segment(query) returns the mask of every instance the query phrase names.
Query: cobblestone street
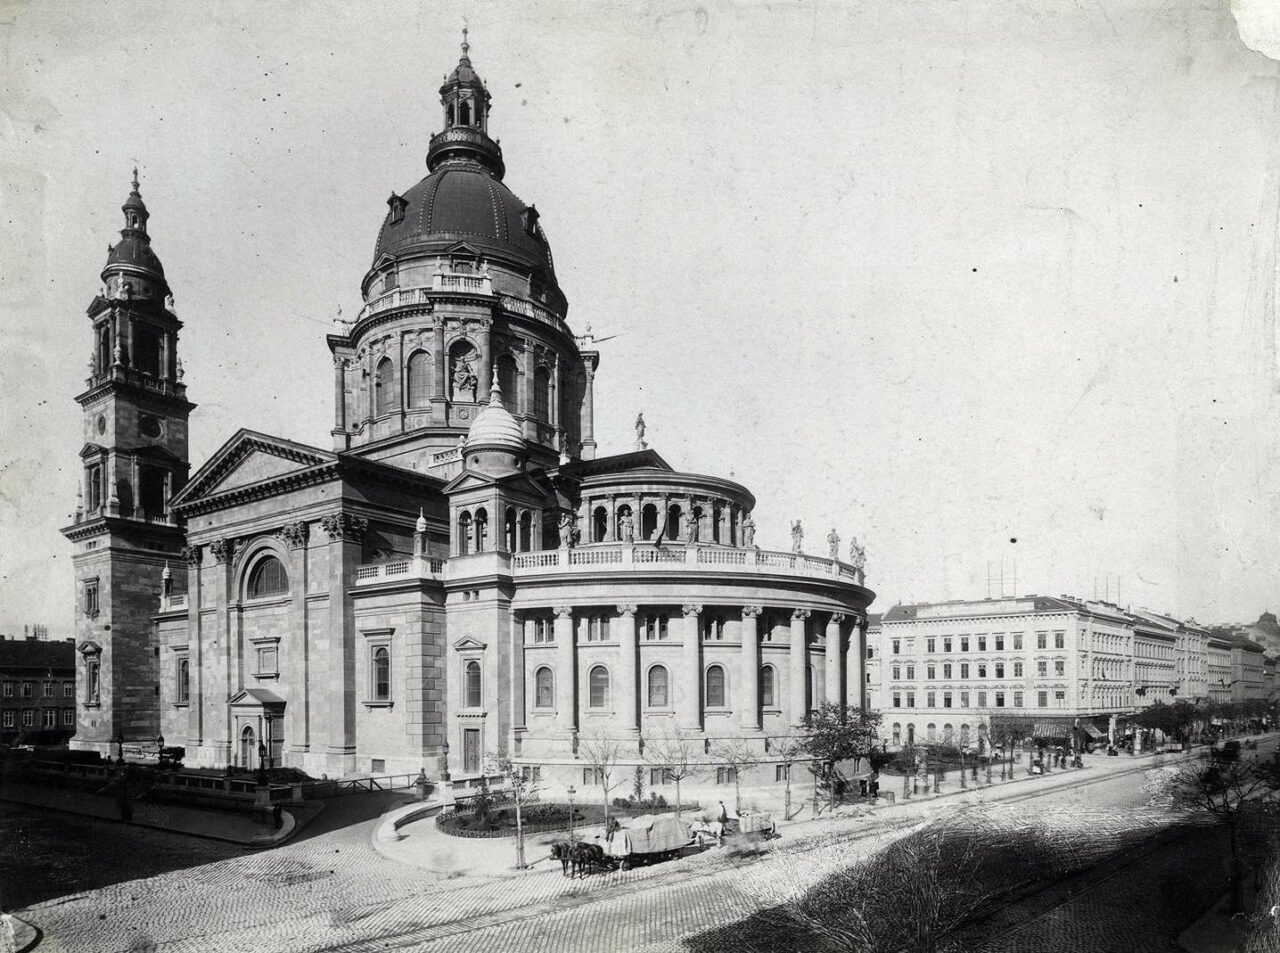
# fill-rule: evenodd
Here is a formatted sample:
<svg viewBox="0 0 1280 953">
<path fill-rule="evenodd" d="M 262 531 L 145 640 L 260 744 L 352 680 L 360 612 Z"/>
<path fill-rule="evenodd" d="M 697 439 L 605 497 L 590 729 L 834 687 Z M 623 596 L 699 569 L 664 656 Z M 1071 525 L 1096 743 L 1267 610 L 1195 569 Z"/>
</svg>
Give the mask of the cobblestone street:
<svg viewBox="0 0 1280 953">
<path fill-rule="evenodd" d="M 569 881 L 557 871 L 527 875 L 516 880 L 440 875 L 387 860 L 369 842 L 377 819 L 355 801 L 334 800 L 303 839 L 273 851 L 219 860 L 65 896 L 17 912 L 45 931 L 40 950 L 109 952 L 130 950 L 205 951 L 264 949 L 286 953 L 329 950 L 598 950 L 605 930 L 612 948 L 630 950 L 682 950 L 681 938 L 741 918 L 746 912 L 785 900 L 787 891 L 801 890 L 935 812 L 991 801 L 1006 818 L 1051 818 L 1104 834 L 1110 825 L 1159 824 L 1162 812 L 1147 810 L 1149 763 L 1100 763 L 1093 773 L 1062 775 L 935 800 L 913 802 L 868 818 L 837 819 L 790 827 L 763 858 L 719 849 L 669 864 Z"/>
</svg>

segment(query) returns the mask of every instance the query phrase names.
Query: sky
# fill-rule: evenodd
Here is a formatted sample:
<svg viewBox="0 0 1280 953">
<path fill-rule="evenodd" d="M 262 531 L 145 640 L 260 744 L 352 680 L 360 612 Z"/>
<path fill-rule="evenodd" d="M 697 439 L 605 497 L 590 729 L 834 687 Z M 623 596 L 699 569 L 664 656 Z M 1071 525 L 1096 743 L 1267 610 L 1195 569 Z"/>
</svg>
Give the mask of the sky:
<svg viewBox="0 0 1280 953">
<path fill-rule="evenodd" d="M 190 400 L 193 471 L 241 426 L 328 447 L 333 374 L 324 338 L 334 314 L 355 315 L 387 198 L 421 179 L 429 136 L 442 126 L 437 90 L 468 23 L 472 59 L 494 98 L 490 132 L 502 141 L 512 191 L 540 210 L 574 328 L 606 337 L 595 392 L 600 455 L 630 449 L 636 412 L 644 411 L 650 444 L 677 468 L 734 477 L 755 492 L 759 545 L 786 550 L 791 520 L 803 520 L 807 551 L 823 554 L 829 529 L 864 542 L 876 605 L 1014 593 L 1098 595 L 1202 621 L 1243 621 L 1280 606 L 1278 388 L 1275 313 L 1280 124 L 1280 23 L 1262 0 L 1208 0 L 639 3 L 244 3 L 4 3 L 0 16 L 0 631 L 39 621 L 70 635 L 73 609 L 71 546 L 59 533 L 74 508 L 82 435 L 79 405 L 91 343 L 86 314 L 137 163 L 153 241 L 174 291 Z"/>
</svg>

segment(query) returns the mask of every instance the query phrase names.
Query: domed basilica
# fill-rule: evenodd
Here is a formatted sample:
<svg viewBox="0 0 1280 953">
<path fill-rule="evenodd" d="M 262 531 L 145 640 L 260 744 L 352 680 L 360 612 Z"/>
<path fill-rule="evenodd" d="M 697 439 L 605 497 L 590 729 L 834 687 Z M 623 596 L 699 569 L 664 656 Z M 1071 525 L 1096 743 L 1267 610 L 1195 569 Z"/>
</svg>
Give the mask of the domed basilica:
<svg viewBox="0 0 1280 953">
<path fill-rule="evenodd" d="M 507 755 L 554 786 L 591 780 L 580 746 L 588 738 L 615 746 L 620 778 L 653 761 L 645 741 L 681 736 L 705 752 L 724 739 L 745 738 L 762 761 L 750 781 L 775 782 L 768 738 L 802 722 L 824 699 L 863 704 L 866 610 L 874 595 L 863 585 L 861 562 L 841 562 L 833 530 L 823 559 L 799 551 L 767 552 L 754 545 L 753 494 L 731 479 L 677 471 L 646 444 L 640 419 L 631 452 L 597 457 L 592 387 L 601 360 L 590 336 L 574 336 L 538 212 L 506 188 L 502 149 L 489 135 L 490 97 L 464 45 L 461 60 L 440 89 L 444 129 L 429 140 L 426 178 L 388 200 L 357 317 L 326 336 L 334 373 L 333 445 L 326 449 L 242 429 L 189 476 L 187 397 L 168 282 L 147 230 L 147 212 L 136 182 L 123 208 L 126 224 L 102 271 L 103 289 L 88 308 L 95 341 L 84 407 L 84 480 L 73 524 L 62 530 L 75 547 L 79 685 L 77 747 L 114 752 L 117 741 L 183 745 L 190 765 L 258 767 L 261 758 L 328 777 L 425 771 L 461 790 L 478 782 L 492 755 Z"/>
</svg>

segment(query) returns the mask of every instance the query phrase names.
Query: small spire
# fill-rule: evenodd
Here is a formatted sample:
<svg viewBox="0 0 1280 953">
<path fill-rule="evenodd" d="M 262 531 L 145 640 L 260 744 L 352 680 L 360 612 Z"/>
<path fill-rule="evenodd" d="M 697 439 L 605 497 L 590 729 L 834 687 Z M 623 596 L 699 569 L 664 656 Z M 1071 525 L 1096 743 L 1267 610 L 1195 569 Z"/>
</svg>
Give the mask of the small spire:
<svg viewBox="0 0 1280 953">
<path fill-rule="evenodd" d="M 427 524 L 424 513 L 422 508 L 420 506 L 420 512 L 416 524 L 415 529 L 417 533 L 425 533 L 427 530 Z"/>
<path fill-rule="evenodd" d="M 166 580 L 170 579 L 172 575 L 168 560 L 166 560 L 164 566 L 162 573 L 162 579 Z"/>
<path fill-rule="evenodd" d="M 468 28 L 464 21 L 464 25 L 462 32 L 463 39 L 461 45 L 462 57 L 467 58 L 470 48 L 468 40 Z"/>
<path fill-rule="evenodd" d="M 491 406 L 502 406 L 502 394 L 500 388 L 498 370 L 496 364 L 493 369 L 492 376 L 490 403 Z"/>
<path fill-rule="evenodd" d="M 137 192 L 139 188 L 138 169 L 136 165 L 133 167 L 132 184 L 132 191 Z"/>
</svg>

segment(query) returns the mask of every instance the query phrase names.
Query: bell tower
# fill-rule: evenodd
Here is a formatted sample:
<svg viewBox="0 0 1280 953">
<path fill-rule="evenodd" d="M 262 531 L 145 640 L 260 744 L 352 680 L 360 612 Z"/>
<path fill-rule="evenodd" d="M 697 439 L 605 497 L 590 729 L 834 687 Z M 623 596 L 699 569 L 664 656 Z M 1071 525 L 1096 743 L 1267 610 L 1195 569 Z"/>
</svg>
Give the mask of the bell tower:
<svg viewBox="0 0 1280 953">
<path fill-rule="evenodd" d="M 122 207 L 124 222 L 119 241 L 109 247 L 100 292 L 86 309 L 94 337 L 85 390 L 75 398 L 83 409 L 82 473 L 73 523 L 61 531 L 74 545 L 77 657 L 77 729 L 72 746 L 107 753 L 117 737 L 129 743 L 153 741 L 159 732 L 159 663 L 150 618 L 158 611 L 166 560 L 178 560 L 185 544 L 184 528 L 169 508 L 170 498 L 185 484 L 188 474 L 188 418 L 194 405 L 187 400 L 177 345 L 181 327 L 160 260 L 153 251 L 147 228 L 149 213 L 142 199 L 135 168 L 131 191 Z"/>
</svg>

